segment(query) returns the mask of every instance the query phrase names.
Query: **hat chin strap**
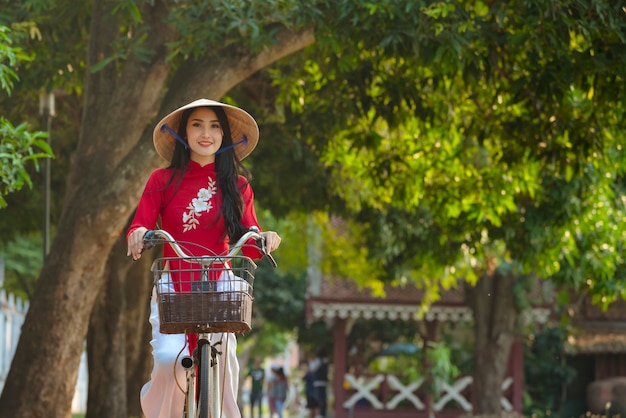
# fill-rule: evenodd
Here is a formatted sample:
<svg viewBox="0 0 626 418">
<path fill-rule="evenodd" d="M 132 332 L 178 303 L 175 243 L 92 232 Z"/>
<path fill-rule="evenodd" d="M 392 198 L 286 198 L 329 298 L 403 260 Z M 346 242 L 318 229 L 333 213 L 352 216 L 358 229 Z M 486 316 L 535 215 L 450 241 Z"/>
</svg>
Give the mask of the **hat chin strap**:
<svg viewBox="0 0 626 418">
<path fill-rule="evenodd" d="M 187 142 L 182 139 L 177 133 L 165 124 L 163 124 L 160 129 L 161 132 L 167 131 L 171 135 L 179 142 L 183 145 L 186 150 L 190 150 L 190 148 Z"/>
<path fill-rule="evenodd" d="M 238 145 L 245 144 L 247 144 L 248 140 L 247 135 L 244 134 L 242 140 L 220 149 L 216 152 L 216 155 L 221 153 L 229 149 L 233 148 Z"/>
</svg>

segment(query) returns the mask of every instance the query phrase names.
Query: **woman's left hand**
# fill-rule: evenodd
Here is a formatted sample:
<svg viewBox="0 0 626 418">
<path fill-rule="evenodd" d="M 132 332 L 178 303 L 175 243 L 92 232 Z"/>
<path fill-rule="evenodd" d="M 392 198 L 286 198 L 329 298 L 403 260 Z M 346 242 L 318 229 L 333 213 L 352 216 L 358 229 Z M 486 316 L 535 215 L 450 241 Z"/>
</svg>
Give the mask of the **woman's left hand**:
<svg viewBox="0 0 626 418">
<path fill-rule="evenodd" d="M 281 238 L 276 232 L 272 231 L 266 231 L 261 233 L 265 240 L 265 244 L 267 252 L 270 253 L 275 250 L 280 246 Z"/>
</svg>

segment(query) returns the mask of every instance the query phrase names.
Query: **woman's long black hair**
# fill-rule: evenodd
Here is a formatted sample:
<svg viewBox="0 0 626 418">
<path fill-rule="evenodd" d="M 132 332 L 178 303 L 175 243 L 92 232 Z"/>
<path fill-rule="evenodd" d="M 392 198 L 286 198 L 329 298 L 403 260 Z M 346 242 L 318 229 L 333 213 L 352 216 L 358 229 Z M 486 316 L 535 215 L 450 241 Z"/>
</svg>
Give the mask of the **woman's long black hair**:
<svg viewBox="0 0 626 418">
<path fill-rule="evenodd" d="M 229 146 L 233 143 L 230 127 L 225 111 L 222 106 L 206 106 L 216 113 L 218 120 L 223 131 L 223 137 L 221 149 L 229 147 L 215 156 L 215 168 L 217 176 L 217 183 L 222 195 L 222 205 L 220 209 L 226 226 L 226 232 L 231 243 L 239 239 L 247 230 L 241 223 L 244 207 L 244 203 L 238 183 L 239 175 L 243 175 L 249 183 L 252 177 L 250 172 L 241 162 L 235 153 L 234 148 Z M 175 141 L 175 147 L 171 163 L 168 168 L 174 169 L 166 188 L 176 179 L 178 189 L 190 160 L 190 150 L 185 148 L 179 141 Z M 191 108 L 183 111 L 178 129 L 178 135 L 187 142 L 186 128 L 190 115 L 196 108 Z"/>
</svg>

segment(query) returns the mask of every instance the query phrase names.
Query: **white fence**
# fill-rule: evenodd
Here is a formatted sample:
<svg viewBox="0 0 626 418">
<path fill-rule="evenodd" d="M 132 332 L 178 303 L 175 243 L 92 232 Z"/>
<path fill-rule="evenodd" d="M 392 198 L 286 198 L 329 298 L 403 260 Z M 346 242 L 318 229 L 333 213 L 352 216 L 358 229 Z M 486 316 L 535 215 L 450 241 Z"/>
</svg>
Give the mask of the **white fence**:
<svg viewBox="0 0 626 418">
<path fill-rule="evenodd" d="M 21 329 L 28 307 L 28 303 L 24 302 L 12 295 L 0 289 L 0 392 L 2 392 L 17 345 Z M 86 409 L 88 377 L 87 376 L 87 362 L 86 353 L 83 352 L 81 359 L 72 407 L 72 412 L 79 413 L 84 413 Z"/>
<path fill-rule="evenodd" d="M 4 291 L 0 291 L 0 386 L 0 391 L 4 388 L 4 384 L 6 379 L 19 337 L 22 324 L 28 307 L 28 303 L 24 302 L 10 294 L 8 294 Z"/>
</svg>

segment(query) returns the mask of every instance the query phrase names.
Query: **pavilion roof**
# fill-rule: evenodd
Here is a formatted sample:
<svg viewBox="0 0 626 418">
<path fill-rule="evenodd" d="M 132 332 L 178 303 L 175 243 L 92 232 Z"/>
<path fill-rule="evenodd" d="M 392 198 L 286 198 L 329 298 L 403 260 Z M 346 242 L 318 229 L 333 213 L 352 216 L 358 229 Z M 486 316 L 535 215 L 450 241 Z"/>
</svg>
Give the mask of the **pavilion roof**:
<svg viewBox="0 0 626 418">
<path fill-rule="evenodd" d="M 374 295 L 372 288 L 368 287 L 360 287 L 354 280 L 339 278 L 324 277 L 321 282 L 320 291 L 317 295 L 311 297 L 315 299 L 329 301 L 336 301 L 356 303 L 380 303 L 406 305 L 416 305 L 421 301 L 424 295 L 424 291 L 411 284 L 401 286 L 388 284 L 384 286 L 384 297 Z M 455 306 L 464 305 L 464 298 L 462 289 L 450 289 L 441 293 L 441 299 L 436 305 L 446 305 Z"/>
<path fill-rule="evenodd" d="M 418 311 L 425 292 L 414 285 L 396 286 L 389 284 L 384 286 L 384 297 L 376 296 L 371 288 L 361 287 L 352 279 L 321 277 L 316 286 L 309 285 L 309 293 L 307 297 L 307 321 L 326 320 L 337 318 L 394 319 L 405 320 L 433 320 L 459 322 L 470 322 L 473 316 L 471 309 L 465 304 L 463 290 L 455 288 L 441 291 L 439 300 L 429 307 L 422 317 Z M 551 313 L 549 308 L 537 307 L 527 314 L 526 320 L 545 322 Z"/>
<path fill-rule="evenodd" d="M 607 354 L 626 353 L 626 324 L 622 323 L 614 323 L 609 326 L 605 325 L 589 325 L 581 326 L 571 335 L 568 338 L 565 345 L 565 349 L 568 354 Z"/>
<path fill-rule="evenodd" d="M 577 308 L 572 313 L 572 320 L 576 330 L 568 338 L 565 348 L 569 354 L 603 354 L 626 353 L 626 301 L 621 300 L 611 303 L 606 310 L 599 306 L 591 303 L 591 299 L 587 296 L 577 304 Z"/>
</svg>

